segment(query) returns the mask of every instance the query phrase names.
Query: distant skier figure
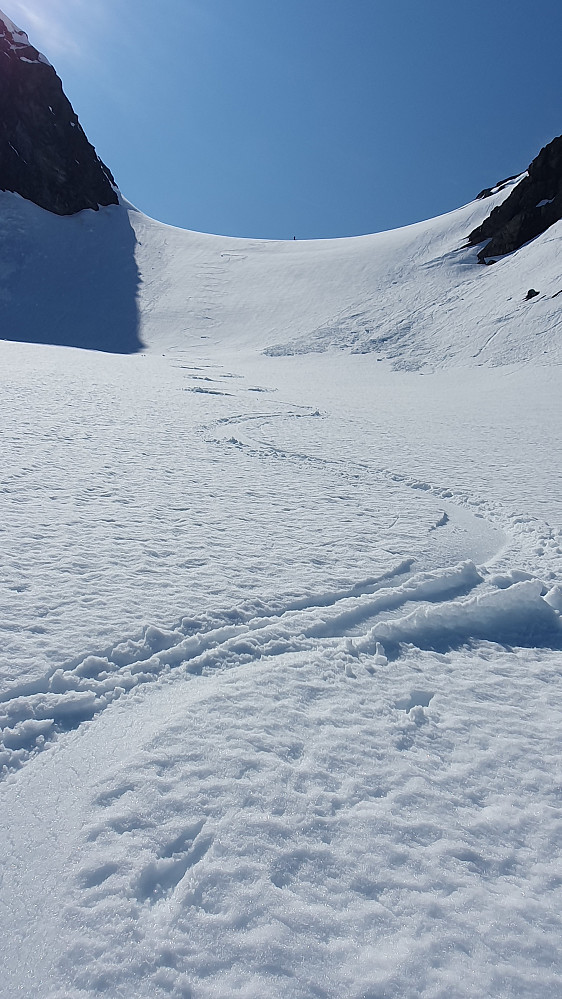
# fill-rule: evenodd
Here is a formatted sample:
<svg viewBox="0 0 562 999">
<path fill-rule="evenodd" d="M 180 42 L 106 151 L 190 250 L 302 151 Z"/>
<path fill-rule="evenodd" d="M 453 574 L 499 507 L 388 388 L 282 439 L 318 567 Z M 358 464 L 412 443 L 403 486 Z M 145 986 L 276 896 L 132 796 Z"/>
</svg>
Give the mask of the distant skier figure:
<svg viewBox="0 0 562 999">
<path fill-rule="evenodd" d="M 296 240 L 296 236 L 294 234 L 293 239 L 294 240 Z"/>
</svg>

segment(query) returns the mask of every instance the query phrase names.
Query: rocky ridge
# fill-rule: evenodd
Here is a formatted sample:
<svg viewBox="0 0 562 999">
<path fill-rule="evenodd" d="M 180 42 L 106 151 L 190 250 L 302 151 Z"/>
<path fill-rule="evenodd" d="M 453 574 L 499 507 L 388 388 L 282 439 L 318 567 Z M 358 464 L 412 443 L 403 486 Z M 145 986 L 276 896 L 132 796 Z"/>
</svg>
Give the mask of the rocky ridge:
<svg viewBox="0 0 562 999">
<path fill-rule="evenodd" d="M 119 203 L 114 180 L 109 170 L 101 161 L 86 136 L 70 103 L 63 92 L 61 81 L 47 59 L 30 44 L 28 37 L 0 9 L 0 190 L 13 192 L 49 211 L 59 215 L 71 215 L 83 210 Z"/>
<path fill-rule="evenodd" d="M 492 262 L 492 258 L 513 252 L 545 231 L 562 218 L 562 135 L 546 145 L 529 165 L 528 170 L 503 203 L 496 207 L 482 224 L 472 231 L 468 237 L 469 245 L 476 245 L 487 241 L 477 255 L 481 263 Z M 479 197 L 484 197 L 500 189 L 500 185 L 488 191 L 483 191 Z"/>
</svg>

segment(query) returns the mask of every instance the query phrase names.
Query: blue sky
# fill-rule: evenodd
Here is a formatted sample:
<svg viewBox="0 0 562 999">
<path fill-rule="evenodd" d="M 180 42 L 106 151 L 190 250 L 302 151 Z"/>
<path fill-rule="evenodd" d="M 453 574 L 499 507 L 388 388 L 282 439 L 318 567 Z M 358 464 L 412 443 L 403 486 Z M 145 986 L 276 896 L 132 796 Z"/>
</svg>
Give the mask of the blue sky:
<svg viewBox="0 0 562 999">
<path fill-rule="evenodd" d="M 274 238 L 343 236 L 388 229 L 440 214 L 471 200 L 480 189 L 525 167 L 543 144 L 562 132 L 562 4 L 555 2 L 432 0 L 197 0 L 0 0 L 3 9 L 51 59 L 91 141 L 113 172 L 123 194 L 151 216 L 182 227 L 225 234 Z"/>
</svg>

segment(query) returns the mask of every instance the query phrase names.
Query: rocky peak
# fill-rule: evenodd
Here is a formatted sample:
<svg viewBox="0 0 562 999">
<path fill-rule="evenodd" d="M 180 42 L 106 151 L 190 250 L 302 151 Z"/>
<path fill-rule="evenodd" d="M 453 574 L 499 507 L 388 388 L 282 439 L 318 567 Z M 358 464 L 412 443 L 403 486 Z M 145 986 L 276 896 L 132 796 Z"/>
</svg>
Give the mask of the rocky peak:
<svg viewBox="0 0 562 999">
<path fill-rule="evenodd" d="M 478 259 L 483 263 L 492 258 L 512 252 L 539 235 L 562 218 L 562 135 L 547 144 L 529 166 L 528 170 L 503 203 L 492 210 L 488 218 L 477 228 L 471 232 L 468 238 L 470 246 L 488 241 L 478 254 Z M 482 192 L 479 198 L 502 188 L 498 187 Z"/>
<path fill-rule="evenodd" d="M 63 91 L 61 81 L 47 59 L 30 44 L 28 37 L 0 9 L 0 190 L 11 191 L 58 215 L 70 215 L 85 209 L 97 209 L 101 206 L 119 203 L 113 177 L 88 141 L 70 104 Z"/>
</svg>

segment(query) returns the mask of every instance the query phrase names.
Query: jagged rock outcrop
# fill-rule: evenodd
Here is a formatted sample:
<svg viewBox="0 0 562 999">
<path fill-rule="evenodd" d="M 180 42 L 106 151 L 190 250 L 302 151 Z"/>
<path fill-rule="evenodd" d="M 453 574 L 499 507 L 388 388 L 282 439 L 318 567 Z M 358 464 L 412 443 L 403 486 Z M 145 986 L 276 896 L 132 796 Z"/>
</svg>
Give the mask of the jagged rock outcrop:
<svg viewBox="0 0 562 999">
<path fill-rule="evenodd" d="M 517 179 L 523 175 L 516 174 L 518 175 L 513 175 L 500 181 L 491 188 L 485 188 L 477 195 L 475 200 L 483 200 L 501 191 L 511 182 Z"/>
<path fill-rule="evenodd" d="M 61 82 L 52 65 L 29 42 L 27 35 L 18 29 L 4 13 L 0 10 L 0 190 L 11 191 L 58 215 L 70 215 L 88 208 L 97 210 L 99 206 L 119 203 L 113 177 L 88 141 L 70 104 L 63 91 Z"/>
<path fill-rule="evenodd" d="M 482 262 L 514 251 L 543 232 L 562 218 L 562 136 L 558 136 L 542 149 L 529 166 L 527 173 L 502 204 L 496 207 L 482 224 L 470 233 L 468 240 L 470 245 L 476 245 L 484 241 L 489 240 L 478 254 L 478 259 Z M 488 195 L 491 191 L 482 192 L 480 197 Z"/>
</svg>

